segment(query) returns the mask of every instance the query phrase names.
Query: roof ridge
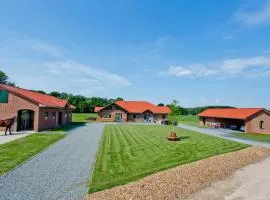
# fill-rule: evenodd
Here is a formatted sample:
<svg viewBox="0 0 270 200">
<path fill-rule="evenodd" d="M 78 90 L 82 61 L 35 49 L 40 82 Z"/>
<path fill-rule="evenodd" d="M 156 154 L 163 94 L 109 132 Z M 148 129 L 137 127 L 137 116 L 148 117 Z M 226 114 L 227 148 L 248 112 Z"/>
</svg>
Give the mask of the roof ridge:
<svg viewBox="0 0 270 200">
<path fill-rule="evenodd" d="M 5 84 L 0 84 L 1 87 L 6 90 L 27 99 L 32 101 L 38 104 L 46 106 L 59 107 L 64 107 L 67 105 L 68 101 L 68 99 L 60 99 L 54 96 L 49 95 L 47 94 L 43 94 L 36 91 L 31 90 L 18 87 L 3 85 Z"/>
<path fill-rule="evenodd" d="M 32 90 L 19 87 L 15 86 L 10 86 L 2 84 L 0 84 L 1 85 L 5 86 L 3 87 L 14 88 L 27 91 L 39 94 L 39 95 L 48 96 L 54 98 L 58 100 L 68 100 L 66 99 L 61 99 L 54 96 L 48 94 L 44 94 L 37 91 Z"/>
</svg>

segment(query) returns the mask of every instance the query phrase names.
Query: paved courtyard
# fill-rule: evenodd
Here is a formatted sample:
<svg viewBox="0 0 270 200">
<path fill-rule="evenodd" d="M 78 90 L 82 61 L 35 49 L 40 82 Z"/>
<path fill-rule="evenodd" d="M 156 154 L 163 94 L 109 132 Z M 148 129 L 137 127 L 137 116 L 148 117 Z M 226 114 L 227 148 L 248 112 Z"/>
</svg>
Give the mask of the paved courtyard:
<svg viewBox="0 0 270 200">
<path fill-rule="evenodd" d="M 28 135 L 33 133 L 33 131 L 27 131 L 23 132 L 13 133 L 13 135 L 9 135 L 9 132 L 8 135 L 4 135 L 6 134 L 4 132 L 0 132 L 0 145 L 6 143 L 10 142 L 14 140 L 16 140 L 20 138 L 22 138 L 26 136 L 28 136 Z"/>
<path fill-rule="evenodd" d="M 192 196 L 189 200 L 198 200 L 196 199 L 205 200 L 270 200 L 270 175 L 269 170 L 270 162 L 270 158 L 269 158 L 261 162 L 253 164 L 241 169 L 236 171 L 232 176 L 227 178 L 227 179 L 212 183 L 210 187 L 208 187 L 197 193 Z"/>
<path fill-rule="evenodd" d="M 104 125 L 100 123 L 87 123 L 86 125 L 73 130 L 63 139 L 50 147 L 46 150 L 16 169 L 12 171 L 7 175 L 3 177 L 0 177 L 0 200 L 20 200 L 24 199 L 31 200 L 43 200 L 47 199 L 54 200 L 82 199 L 87 192 L 89 187 L 89 181 L 93 164 L 95 160 L 95 156 Z"/>
<path fill-rule="evenodd" d="M 260 142 L 244 139 L 234 137 L 230 134 L 231 130 L 223 129 L 204 128 L 197 127 L 183 124 L 182 124 L 177 125 L 181 128 L 182 128 L 198 132 L 209 135 L 213 136 L 230 140 L 238 142 L 243 143 L 250 145 L 263 147 L 268 148 L 270 148 L 270 144 L 268 143 Z"/>
</svg>

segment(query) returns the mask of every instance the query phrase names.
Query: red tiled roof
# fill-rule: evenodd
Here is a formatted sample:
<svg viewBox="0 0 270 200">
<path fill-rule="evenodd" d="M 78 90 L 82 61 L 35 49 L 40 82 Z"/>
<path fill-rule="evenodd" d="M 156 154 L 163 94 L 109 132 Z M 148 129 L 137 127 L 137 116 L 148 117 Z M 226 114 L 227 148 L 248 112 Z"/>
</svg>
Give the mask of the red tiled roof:
<svg viewBox="0 0 270 200">
<path fill-rule="evenodd" d="M 115 102 L 115 104 L 121 107 L 130 113 L 142 113 L 148 110 L 152 112 L 153 113 L 166 114 L 170 113 L 170 108 L 166 106 L 160 107 L 162 106 L 157 106 L 151 103 L 144 101 L 119 101 Z"/>
<path fill-rule="evenodd" d="M 207 117 L 224 118 L 238 119 L 242 119 L 244 120 L 261 111 L 265 109 L 261 108 L 234 108 L 230 109 L 224 108 L 226 109 L 209 109 L 204 111 L 197 116 L 203 117 Z"/>
<path fill-rule="evenodd" d="M 67 105 L 68 101 L 66 100 L 59 99 L 55 97 L 49 95 L 43 94 L 29 90 L 24 89 L 0 84 L 0 90 L 1 88 L 3 89 L 16 94 L 27 99 L 36 103 L 37 103 L 42 106 L 53 107 L 64 107 Z"/>
<path fill-rule="evenodd" d="M 104 108 L 105 107 L 102 107 L 96 106 L 94 110 L 94 112 L 97 112 Z"/>
</svg>

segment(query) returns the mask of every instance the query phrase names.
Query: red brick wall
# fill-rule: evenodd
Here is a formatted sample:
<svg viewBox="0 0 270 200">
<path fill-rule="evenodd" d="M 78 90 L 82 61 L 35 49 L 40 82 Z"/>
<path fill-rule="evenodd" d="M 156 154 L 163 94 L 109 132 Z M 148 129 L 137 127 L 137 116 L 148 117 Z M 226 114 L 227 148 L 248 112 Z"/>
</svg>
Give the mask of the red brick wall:
<svg viewBox="0 0 270 200">
<path fill-rule="evenodd" d="M 259 113 L 251 119 L 246 122 L 246 132 L 251 133 L 270 133 L 270 115 L 264 111 Z M 260 126 L 260 121 L 264 121 L 264 128 L 262 129 L 260 129 L 259 124 Z"/>
<path fill-rule="evenodd" d="M 30 101 L 20 97 L 12 93 L 9 93 L 9 100 L 7 104 L 0 103 L 0 119 L 5 119 L 10 118 L 14 116 L 18 117 L 18 111 L 21 110 L 27 109 L 28 110 L 33 110 L 34 112 L 34 131 L 40 131 L 51 128 L 54 128 L 58 126 L 58 121 L 59 112 L 62 112 L 62 124 L 67 124 L 72 122 L 72 113 L 70 109 L 66 108 L 45 108 L 40 107 L 36 104 Z M 15 123 L 12 127 L 12 131 L 17 131 L 17 123 Z M 49 116 L 47 120 L 45 120 L 45 112 L 49 112 Z M 52 113 L 56 111 L 56 119 L 53 119 Z M 4 127 L 0 127 L 0 131 L 4 131 L 5 129 Z"/>
<path fill-rule="evenodd" d="M 26 109 L 35 111 L 34 112 L 34 130 L 37 131 L 38 131 L 39 121 L 38 122 L 39 109 L 38 105 L 37 105 L 32 102 L 17 96 L 11 93 L 9 93 L 9 99 L 7 104 L 3 103 L 0 103 L 0 119 L 5 119 L 10 118 L 14 116 L 18 117 L 18 111 L 21 110 Z M 12 131 L 17 131 L 17 124 L 15 123 L 12 127 Z M 5 128 L 4 127 L 0 127 L 0 131 L 4 131 Z"/>
<path fill-rule="evenodd" d="M 62 108 L 50 108 L 42 107 L 40 108 L 39 117 L 39 131 L 43 130 L 57 127 L 60 125 L 59 122 L 59 113 L 62 112 L 62 125 L 67 124 L 72 122 L 72 111 L 66 108 L 60 109 Z M 45 118 L 45 113 L 48 112 L 48 118 Z M 53 116 L 53 112 L 57 113 L 56 114 L 55 119 Z"/>
<path fill-rule="evenodd" d="M 162 121 L 163 119 L 163 114 L 154 114 L 154 115 L 150 112 L 148 112 L 148 111 L 142 114 L 140 113 L 125 113 L 127 112 L 118 108 L 117 109 L 113 108 L 107 108 L 109 109 L 105 109 L 98 113 L 98 116 L 97 121 L 104 122 L 114 122 L 115 120 L 115 114 L 118 113 L 122 113 L 123 121 L 128 122 L 144 122 L 144 114 L 148 114 L 149 115 L 158 121 Z M 103 117 L 107 114 L 111 114 L 111 118 L 105 118 Z M 168 114 L 164 114 L 166 120 L 168 118 Z M 136 115 L 135 119 L 134 116 L 134 115 Z"/>
<path fill-rule="evenodd" d="M 116 106 L 112 105 L 110 108 L 104 109 L 100 112 L 98 114 L 97 121 L 102 122 L 113 122 L 115 121 L 115 117 L 116 113 L 122 113 L 122 119 L 125 123 L 127 120 L 127 112 Z M 107 114 L 111 114 L 111 118 L 105 118 L 106 113 Z"/>
</svg>

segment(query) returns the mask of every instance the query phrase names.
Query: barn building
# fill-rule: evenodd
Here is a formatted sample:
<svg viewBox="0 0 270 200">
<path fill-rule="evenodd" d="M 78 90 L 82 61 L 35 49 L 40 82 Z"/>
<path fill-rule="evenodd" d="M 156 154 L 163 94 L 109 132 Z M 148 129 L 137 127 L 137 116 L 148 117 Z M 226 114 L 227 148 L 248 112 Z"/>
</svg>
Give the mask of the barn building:
<svg viewBox="0 0 270 200">
<path fill-rule="evenodd" d="M 270 133 L 270 112 L 265 109 L 261 108 L 226 108 L 224 109 L 209 109 L 204 111 L 198 115 L 200 120 L 200 126 L 205 126 L 209 127 L 222 128 L 238 130 L 249 133 Z"/>
<path fill-rule="evenodd" d="M 12 127 L 12 131 L 19 131 L 28 130 L 41 131 L 47 129 L 54 128 L 62 125 L 67 124 L 72 122 L 72 110 L 75 108 L 66 100 L 58 99 L 58 98 L 44 94 L 39 93 L 34 91 L 0 84 L 0 120 L 9 119 L 7 118 L 17 117 L 16 123 Z M 4 127 L 0 127 L 0 131 L 4 131 L 6 129 Z"/>
<path fill-rule="evenodd" d="M 97 121 L 104 122 L 160 122 L 168 118 L 168 115 L 171 111 L 169 107 L 165 106 L 158 106 L 146 101 L 117 101 L 106 107 L 95 107 L 95 111 L 98 115 Z"/>
</svg>

